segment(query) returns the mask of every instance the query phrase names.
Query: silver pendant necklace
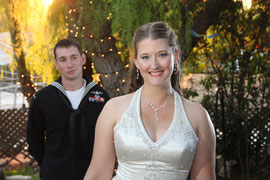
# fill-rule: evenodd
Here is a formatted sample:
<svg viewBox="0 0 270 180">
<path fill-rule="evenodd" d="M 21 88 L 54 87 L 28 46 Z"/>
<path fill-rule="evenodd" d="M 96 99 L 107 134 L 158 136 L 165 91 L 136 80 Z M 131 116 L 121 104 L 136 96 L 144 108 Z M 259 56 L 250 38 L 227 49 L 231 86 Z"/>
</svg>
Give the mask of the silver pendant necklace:
<svg viewBox="0 0 270 180">
<path fill-rule="evenodd" d="M 154 110 L 155 114 L 156 121 L 157 125 L 159 123 L 158 112 L 159 111 L 167 105 L 169 103 L 166 102 L 159 107 L 157 108 L 147 99 L 145 99 L 146 102 L 149 106 L 150 104 L 150 107 Z"/>
</svg>

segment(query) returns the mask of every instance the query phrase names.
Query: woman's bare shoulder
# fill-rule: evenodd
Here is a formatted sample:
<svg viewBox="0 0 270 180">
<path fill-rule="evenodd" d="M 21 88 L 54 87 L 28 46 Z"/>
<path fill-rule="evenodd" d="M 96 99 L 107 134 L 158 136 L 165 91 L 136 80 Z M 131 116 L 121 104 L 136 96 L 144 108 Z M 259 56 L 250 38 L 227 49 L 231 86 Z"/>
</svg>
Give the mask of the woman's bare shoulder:
<svg viewBox="0 0 270 180">
<path fill-rule="evenodd" d="M 181 96 L 182 101 L 184 106 L 185 111 L 190 122 L 195 131 L 197 132 L 199 128 L 200 127 L 204 124 L 209 123 L 210 118 L 207 111 L 206 110 L 203 106 L 199 104 L 185 98 Z"/>
<path fill-rule="evenodd" d="M 129 93 L 131 94 L 127 94 L 125 95 L 119 96 L 112 98 L 108 101 L 106 105 L 109 106 L 111 106 L 111 108 L 116 109 L 121 109 L 123 107 L 128 106 L 132 98 L 134 93 Z"/>
<path fill-rule="evenodd" d="M 187 99 L 182 96 L 181 97 L 182 101 L 185 108 L 185 110 L 190 112 L 191 111 L 193 113 L 195 113 L 195 115 L 200 115 L 205 114 L 205 108 L 200 104 Z"/>
<path fill-rule="evenodd" d="M 118 120 L 121 116 L 122 116 L 123 112 L 127 109 L 130 103 L 134 93 L 129 93 L 131 94 L 128 94 L 112 98 L 105 104 L 104 109 L 104 113 L 109 114 L 111 115 L 109 116 L 114 116 L 117 122 Z"/>
</svg>

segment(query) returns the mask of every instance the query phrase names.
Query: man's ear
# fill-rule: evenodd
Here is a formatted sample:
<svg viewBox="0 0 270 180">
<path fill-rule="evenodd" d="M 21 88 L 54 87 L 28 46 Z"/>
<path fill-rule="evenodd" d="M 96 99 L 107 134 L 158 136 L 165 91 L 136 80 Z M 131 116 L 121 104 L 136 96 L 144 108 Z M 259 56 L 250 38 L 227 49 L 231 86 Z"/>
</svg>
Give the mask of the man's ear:
<svg viewBox="0 0 270 180">
<path fill-rule="evenodd" d="M 55 68 L 58 70 L 59 70 L 59 66 L 56 59 L 54 61 Z"/>
<path fill-rule="evenodd" d="M 82 60 L 83 66 L 86 62 L 86 56 L 83 52 L 82 54 Z"/>
</svg>

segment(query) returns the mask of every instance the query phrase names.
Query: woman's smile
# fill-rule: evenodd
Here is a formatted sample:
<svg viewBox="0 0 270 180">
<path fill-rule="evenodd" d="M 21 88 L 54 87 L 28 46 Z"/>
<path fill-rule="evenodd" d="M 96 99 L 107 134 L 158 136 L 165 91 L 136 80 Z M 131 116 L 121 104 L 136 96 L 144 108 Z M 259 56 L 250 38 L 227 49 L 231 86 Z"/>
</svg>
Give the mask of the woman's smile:
<svg viewBox="0 0 270 180">
<path fill-rule="evenodd" d="M 148 38 L 143 40 L 139 43 L 138 50 L 138 55 L 136 59 L 134 59 L 134 61 L 137 67 L 140 71 L 140 73 L 144 80 L 144 83 L 147 84 L 154 86 L 162 86 L 166 84 L 170 83 L 170 79 L 173 71 L 173 67 L 175 62 L 175 60 L 172 48 L 169 46 L 168 41 L 167 39 L 154 39 Z"/>
</svg>

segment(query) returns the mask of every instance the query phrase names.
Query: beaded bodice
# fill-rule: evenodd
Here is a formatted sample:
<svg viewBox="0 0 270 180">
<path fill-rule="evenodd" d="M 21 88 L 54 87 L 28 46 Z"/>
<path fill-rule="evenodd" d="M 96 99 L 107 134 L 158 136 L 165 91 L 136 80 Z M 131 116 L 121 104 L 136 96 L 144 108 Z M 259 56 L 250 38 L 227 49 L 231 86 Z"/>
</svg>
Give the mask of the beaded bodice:
<svg viewBox="0 0 270 180">
<path fill-rule="evenodd" d="M 168 129 L 164 135 L 155 142 L 149 137 L 145 129 L 140 116 L 140 97 L 143 86 L 135 92 L 128 108 L 124 113 L 119 122 L 114 128 L 114 141 L 116 154 L 118 162 L 118 166 L 117 173 L 113 180 L 182 180 L 186 180 L 192 164 L 196 149 L 198 139 L 188 119 L 183 106 L 180 96 L 177 92 L 174 92 L 174 117 Z"/>
</svg>

